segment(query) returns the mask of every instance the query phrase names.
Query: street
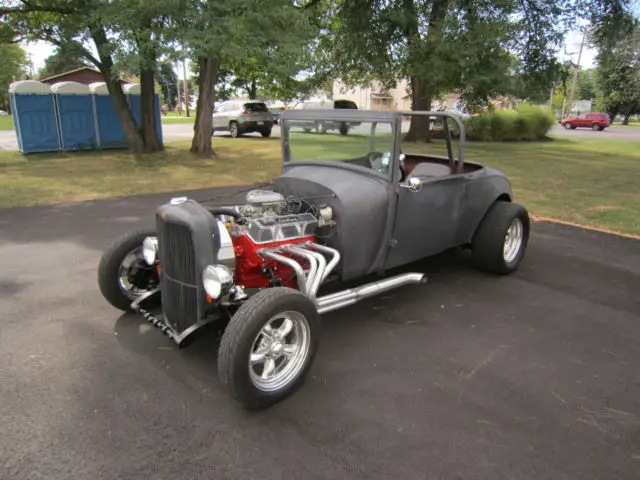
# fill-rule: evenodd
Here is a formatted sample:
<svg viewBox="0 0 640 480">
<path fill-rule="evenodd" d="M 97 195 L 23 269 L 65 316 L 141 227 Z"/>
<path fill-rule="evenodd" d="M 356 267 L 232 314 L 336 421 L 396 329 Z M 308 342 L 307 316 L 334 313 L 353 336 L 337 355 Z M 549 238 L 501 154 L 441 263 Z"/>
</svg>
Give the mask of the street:
<svg viewBox="0 0 640 480">
<path fill-rule="evenodd" d="M 143 223 L 152 224 L 155 206 L 169 199 L 167 193 L 73 204 L 0 211 L 0 297 L 2 301 L 0 437 L 1 477 L 8 480 L 117 479 L 423 479 L 637 479 L 640 462 L 640 241 L 545 222 L 535 223 L 529 249 L 519 272 L 509 277 L 496 277 L 474 271 L 465 252 L 451 252 L 410 267 L 429 275 L 428 285 L 406 287 L 325 316 L 320 349 L 305 386 L 294 396 L 270 410 L 250 413 L 241 410 L 223 391 L 217 379 L 215 338 L 207 335 L 186 349 L 177 350 L 168 339 L 139 317 L 117 311 L 100 296 L 95 274 L 101 252 L 114 237 Z M 214 192 L 188 192 L 194 198 L 210 197 Z"/>
<path fill-rule="evenodd" d="M 566 138 L 591 138 L 598 139 L 640 141 L 640 128 L 626 128 L 615 125 L 601 132 L 597 132 L 587 129 L 566 130 L 558 124 L 553 127 L 549 133 L 550 136 Z M 163 133 L 164 142 L 183 141 L 188 141 L 192 139 L 193 135 L 193 124 L 188 122 L 183 123 L 167 124 L 162 125 Z M 5 150 L 16 150 L 18 149 L 15 131 L 0 131 L 0 151 Z M 272 132 L 272 136 L 279 137 L 280 133 L 279 127 L 275 126 Z M 228 132 L 217 132 L 215 136 L 229 136 Z M 252 136 L 260 134 L 249 134 Z"/>
</svg>

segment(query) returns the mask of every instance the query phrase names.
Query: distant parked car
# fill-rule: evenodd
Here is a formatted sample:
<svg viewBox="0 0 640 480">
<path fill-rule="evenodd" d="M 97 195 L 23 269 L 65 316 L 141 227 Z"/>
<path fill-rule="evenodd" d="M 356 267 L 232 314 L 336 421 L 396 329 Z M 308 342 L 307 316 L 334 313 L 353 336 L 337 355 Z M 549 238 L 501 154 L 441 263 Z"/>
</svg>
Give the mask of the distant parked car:
<svg viewBox="0 0 640 480">
<path fill-rule="evenodd" d="M 357 104 L 353 101 L 349 100 L 338 100 L 332 101 L 308 101 L 302 102 L 295 106 L 295 110 L 341 110 L 345 109 L 352 110 L 358 110 Z M 360 125 L 360 122 L 338 122 L 322 120 L 317 122 L 306 122 L 310 125 L 303 131 L 310 132 L 314 129 L 320 133 L 325 133 L 331 130 L 338 130 L 341 135 L 347 135 L 351 127 Z"/>
<path fill-rule="evenodd" d="M 230 132 L 232 137 L 236 138 L 246 133 L 260 133 L 264 137 L 270 137 L 274 122 L 270 111 L 264 102 L 252 100 L 232 100 L 219 103 L 216 107 L 212 117 L 213 125 L 212 134 L 217 131 L 226 131 Z"/>
<path fill-rule="evenodd" d="M 274 124 L 278 124 L 279 122 L 280 112 L 289 108 L 286 106 L 271 106 L 270 109 L 271 114 Z"/>
<path fill-rule="evenodd" d="M 2 110 L 0 110 L 0 116 L 6 116 L 9 114 L 6 111 Z"/>
<path fill-rule="evenodd" d="M 595 131 L 600 131 L 610 126 L 610 120 L 607 113 L 595 112 L 587 112 L 580 114 L 576 117 L 567 117 L 560 122 L 565 129 L 590 128 Z"/>
</svg>

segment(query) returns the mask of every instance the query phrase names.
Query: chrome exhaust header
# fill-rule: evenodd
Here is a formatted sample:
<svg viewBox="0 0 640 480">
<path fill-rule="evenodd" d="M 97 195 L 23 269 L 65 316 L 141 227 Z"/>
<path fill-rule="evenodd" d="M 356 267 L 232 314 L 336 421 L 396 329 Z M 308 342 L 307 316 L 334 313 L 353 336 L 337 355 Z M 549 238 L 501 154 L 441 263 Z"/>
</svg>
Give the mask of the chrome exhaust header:
<svg viewBox="0 0 640 480">
<path fill-rule="evenodd" d="M 321 297 L 317 297 L 317 293 L 322 283 L 335 268 L 339 262 L 341 257 L 339 252 L 335 249 L 311 242 L 288 244 L 271 249 L 260 250 L 259 254 L 277 261 L 291 267 L 295 272 L 299 290 L 315 303 L 319 314 L 322 314 L 355 304 L 363 299 L 371 297 L 405 285 L 425 283 L 427 279 L 426 275 L 421 273 L 408 273 L 369 283 L 352 289 L 348 289 Z M 283 255 L 284 253 L 307 260 L 309 264 L 309 269 L 306 273 L 301 264 L 291 257 Z M 323 253 L 332 255 L 328 263 Z"/>
<path fill-rule="evenodd" d="M 369 283 L 352 289 L 348 289 L 321 297 L 317 298 L 315 302 L 318 308 L 318 313 L 322 314 L 345 307 L 352 305 L 363 299 L 371 297 L 405 285 L 414 284 L 426 283 L 427 278 L 425 274 L 419 273 L 406 273 L 378 281 Z"/>
</svg>

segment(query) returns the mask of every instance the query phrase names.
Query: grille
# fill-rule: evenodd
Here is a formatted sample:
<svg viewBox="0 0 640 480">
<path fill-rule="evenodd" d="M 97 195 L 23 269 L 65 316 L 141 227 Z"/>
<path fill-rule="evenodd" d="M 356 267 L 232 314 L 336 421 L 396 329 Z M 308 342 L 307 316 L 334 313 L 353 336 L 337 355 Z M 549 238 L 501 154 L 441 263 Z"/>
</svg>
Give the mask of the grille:
<svg viewBox="0 0 640 480">
<path fill-rule="evenodd" d="M 167 223 L 158 216 L 157 221 L 158 238 L 160 247 L 159 255 L 161 267 L 163 272 L 172 279 L 192 285 L 196 285 L 195 253 L 190 229 L 186 226 L 174 223 Z"/>
<path fill-rule="evenodd" d="M 198 319 L 198 295 L 194 245 L 190 229 L 183 225 L 164 221 L 158 215 L 157 220 L 157 230 L 159 246 L 159 258 L 161 270 L 161 277 L 162 301 L 165 318 L 176 330 L 181 331 L 196 323 Z"/>
</svg>

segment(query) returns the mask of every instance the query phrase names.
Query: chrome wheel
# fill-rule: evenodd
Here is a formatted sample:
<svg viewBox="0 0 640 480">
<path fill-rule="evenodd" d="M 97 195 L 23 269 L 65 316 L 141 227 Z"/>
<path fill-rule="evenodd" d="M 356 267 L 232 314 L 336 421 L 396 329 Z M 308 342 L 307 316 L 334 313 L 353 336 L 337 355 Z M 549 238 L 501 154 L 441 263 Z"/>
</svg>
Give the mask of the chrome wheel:
<svg viewBox="0 0 640 480">
<path fill-rule="evenodd" d="M 506 233 L 503 250 L 503 257 L 506 263 L 510 263 L 515 259 L 519 252 L 522 244 L 523 236 L 523 225 L 520 218 L 515 218 L 509 227 Z"/>
<path fill-rule="evenodd" d="M 264 325 L 254 340 L 250 351 L 249 366 L 249 375 L 252 383 L 260 390 L 269 392 L 278 390 L 286 386 L 296 378 L 303 368 L 310 348 L 310 329 L 308 320 L 302 313 L 294 311 L 286 311 L 270 318 Z"/>
<path fill-rule="evenodd" d="M 132 300 L 134 300 L 157 286 L 158 280 L 157 274 L 154 268 L 145 262 L 142 252 L 141 246 L 132 251 L 124 258 L 119 267 L 118 272 L 118 285 L 123 294 Z"/>
</svg>

